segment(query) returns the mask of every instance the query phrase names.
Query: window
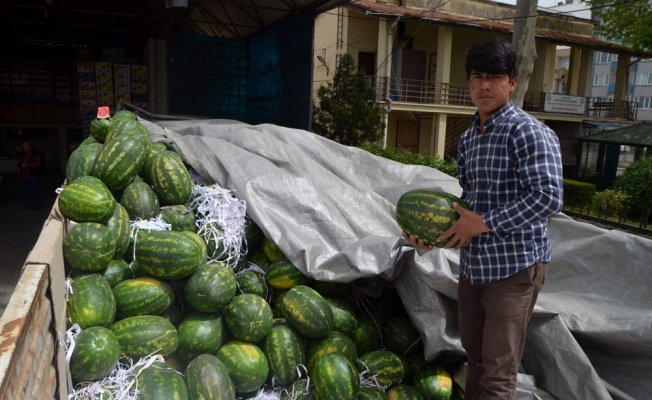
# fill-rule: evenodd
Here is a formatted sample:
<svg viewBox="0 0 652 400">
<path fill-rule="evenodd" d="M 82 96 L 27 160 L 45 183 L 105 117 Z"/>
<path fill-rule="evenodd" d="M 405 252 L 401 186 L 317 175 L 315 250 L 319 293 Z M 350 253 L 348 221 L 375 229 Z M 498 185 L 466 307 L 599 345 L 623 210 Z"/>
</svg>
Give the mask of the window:
<svg viewBox="0 0 652 400">
<path fill-rule="evenodd" d="M 618 55 L 616 54 L 610 54 L 610 61 L 612 62 L 616 62 L 618 59 Z"/>
<path fill-rule="evenodd" d="M 648 85 L 652 85 L 652 73 L 648 73 L 646 84 Z"/>
<path fill-rule="evenodd" d="M 640 97 L 638 101 L 639 107 L 641 109 L 650 109 L 651 107 L 651 103 L 652 97 Z"/>
<path fill-rule="evenodd" d="M 645 82 L 647 74 L 643 73 L 639 73 L 637 74 L 636 85 L 641 85 Z"/>
<path fill-rule="evenodd" d="M 610 75 L 609 80 L 609 84 L 610 86 L 614 86 L 615 84 L 615 75 Z"/>
<path fill-rule="evenodd" d="M 608 86 L 609 84 L 610 78 L 610 74 L 605 74 L 602 76 L 602 80 L 601 85 L 604 86 Z"/>
<path fill-rule="evenodd" d="M 594 77 L 593 82 L 593 86 L 599 86 L 599 75 L 595 74 Z"/>
</svg>

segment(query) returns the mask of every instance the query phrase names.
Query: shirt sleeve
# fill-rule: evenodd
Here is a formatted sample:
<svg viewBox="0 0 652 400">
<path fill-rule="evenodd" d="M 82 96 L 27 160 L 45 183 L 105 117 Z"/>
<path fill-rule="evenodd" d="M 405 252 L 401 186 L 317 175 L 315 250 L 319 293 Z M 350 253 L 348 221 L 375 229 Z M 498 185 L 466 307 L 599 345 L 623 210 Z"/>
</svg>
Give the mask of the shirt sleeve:
<svg viewBox="0 0 652 400">
<path fill-rule="evenodd" d="M 555 133 L 544 125 L 529 123 L 515 127 L 510 142 L 510 150 L 518 177 L 519 193 L 515 198 L 504 205 L 483 214 L 483 220 L 489 229 L 500 238 L 504 239 L 511 232 L 531 225 L 561 211 L 563 207 L 563 172 L 559 142 Z"/>
</svg>

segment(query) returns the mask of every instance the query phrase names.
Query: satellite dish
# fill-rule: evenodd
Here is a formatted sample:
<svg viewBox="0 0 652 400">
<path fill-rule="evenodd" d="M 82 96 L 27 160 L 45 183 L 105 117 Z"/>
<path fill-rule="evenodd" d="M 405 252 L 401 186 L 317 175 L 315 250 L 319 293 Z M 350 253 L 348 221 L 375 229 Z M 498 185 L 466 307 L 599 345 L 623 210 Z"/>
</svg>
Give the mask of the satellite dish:
<svg viewBox="0 0 652 400">
<path fill-rule="evenodd" d="M 558 71 L 558 79 L 563 82 L 566 82 L 568 75 L 568 70 L 565 68 L 560 68 Z"/>
</svg>

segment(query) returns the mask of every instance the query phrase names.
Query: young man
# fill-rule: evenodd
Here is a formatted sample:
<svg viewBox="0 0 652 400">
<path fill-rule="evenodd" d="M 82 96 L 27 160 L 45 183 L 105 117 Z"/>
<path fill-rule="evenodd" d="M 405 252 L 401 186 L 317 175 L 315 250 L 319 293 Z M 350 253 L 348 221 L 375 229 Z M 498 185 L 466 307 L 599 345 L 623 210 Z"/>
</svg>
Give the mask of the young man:
<svg viewBox="0 0 652 400">
<path fill-rule="evenodd" d="M 42 165 L 42 160 L 41 153 L 33 148 L 31 143 L 27 138 L 20 143 L 23 151 L 18 166 L 20 169 L 20 176 L 25 199 L 24 209 L 29 209 L 40 210 L 41 206 L 40 188 L 39 171 Z"/>
<path fill-rule="evenodd" d="M 514 105 L 509 97 L 518 84 L 516 51 L 509 42 L 499 39 L 491 39 L 471 46 L 467 52 L 465 66 L 472 100 L 477 109 L 470 128 L 464 133 L 459 142 L 457 164 L 463 200 L 469 205 L 469 210 L 453 205 L 461 219 L 438 238 L 445 248 L 460 249 L 460 273 L 458 291 L 458 306 L 461 342 L 468 355 L 468 372 L 464 393 L 467 400 L 515 399 L 516 379 L 524 348 L 526 331 L 538 294 L 545 280 L 551 249 L 547 231 L 548 217 L 562 210 L 562 165 L 558 138 L 552 130 Z M 432 248 L 421 241 L 403 234 L 417 248 Z"/>
</svg>

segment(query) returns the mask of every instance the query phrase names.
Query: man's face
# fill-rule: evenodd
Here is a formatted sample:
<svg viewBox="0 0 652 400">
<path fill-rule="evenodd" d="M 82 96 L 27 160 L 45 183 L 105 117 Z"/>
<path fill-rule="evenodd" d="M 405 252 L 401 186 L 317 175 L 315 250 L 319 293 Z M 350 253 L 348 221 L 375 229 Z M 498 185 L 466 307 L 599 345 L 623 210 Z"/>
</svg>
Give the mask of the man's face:
<svg viewBox="0 0 652 400">
<path fill-rule="evenodd" d="M 472 70 L 469 79 L 469 87 L 473 103 L 478 109 L 482 122 L 509 102 L 511 93 L 516 89 L 518 81 L 517 77 L 510 79 L 509 74 L 493 74 L 483 73 Z"/>
<path fill-rule="evenodd" d="M 28 142 L 24 142 L 23 141 L 22 146 L 23 151 L 27 152 L 31 151 L 31 144 Z"/>
</svg>

